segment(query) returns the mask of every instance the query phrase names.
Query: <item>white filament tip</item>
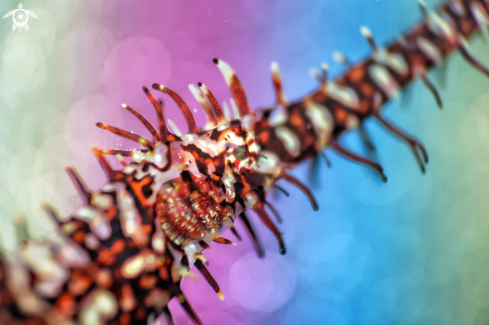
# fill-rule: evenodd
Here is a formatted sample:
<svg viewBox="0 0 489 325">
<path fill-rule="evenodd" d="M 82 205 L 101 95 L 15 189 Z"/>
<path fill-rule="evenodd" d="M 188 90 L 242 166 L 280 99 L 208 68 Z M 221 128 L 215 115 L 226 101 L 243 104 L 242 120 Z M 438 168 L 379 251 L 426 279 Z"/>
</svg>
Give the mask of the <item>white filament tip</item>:
<svg viewBox="0 0 489 325">
<path fill-rule="evenodd" d="M 372 38 L 372 34 L 369 28 L 365 26 L 361 26 L 360 29 L 361 34 L 366 38 L 368 39 Z"/>
</svg>

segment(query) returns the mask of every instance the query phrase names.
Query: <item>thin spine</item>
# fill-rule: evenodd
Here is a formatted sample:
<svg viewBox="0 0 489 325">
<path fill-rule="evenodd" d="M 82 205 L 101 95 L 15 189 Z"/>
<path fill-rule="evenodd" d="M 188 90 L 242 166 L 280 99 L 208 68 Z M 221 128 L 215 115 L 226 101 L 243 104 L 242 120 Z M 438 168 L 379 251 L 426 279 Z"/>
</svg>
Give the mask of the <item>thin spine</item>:
<svg viewBox="0 0 489 325">
<path fill-rule="evenodd" d="M 181 111 L 185 118 L 187 122 L 190 133 L 196 133 L 200 131 L 196 124 L 195 119 L 190 109 L 183 99 L 175 92 L 167 87 L 156 83 L 152 85 L 153 88 L 169 95 L 175 102 Z"/>
<path fill-rule="evenodd" d="M 135 142 L 149 146 L 151 146 L 151 141 L 135 133 L 123 130 L 119 128 L 102 123 L 98 122 L 100 123 L 96 123 L 96 126 L 102 129 L 110 132 L 114 134 L 125 138 Z"/>
<path fill-rule="evenodd" d="M 251 238 L 256 250 L 259 257 L 262 258 L 266 255 L 265 254 L 262 243 L 252 222 L 245 212 L 243 212 L 237 217 L 240 219 L 248 233 Z"/>
<path fill-rule="evenodd" d="M 152 135 L 154 137 L 158 136 L 157 135 L 157 131 L 147 119 L 134 109 L 128 105 L 126 104 L 121 104 L 122 107 L 127 110 L 132 114 L 140 121 L 141 121 L 146 128 Z"/>
<path fill-rule="evenodd" d="M 159 141 L 163 142 L 167 142 L 168 140 L 168 131 L 166 125 L 165 118 L 163 112 L 163 105 L 154 98 L 147 87 L 143 86 L 143 90 L 146 95 L 154 107 L 157 114 L 159 130 L 158 137 L 157 137 Z"/>
<path fill-rule="evenodd" d="M 301 182 L 296 178 L 286 173 L 282 173 L 281 178 L 286 181 L 292 184 L 298 188 L 307 196 L 314 211 L 315 211 L 319 210 L 319 206 L 316 199 L 311 191 Z"/>
<path fill-rule="evenodd" d="M 203 108 L 205 112 L 208 119 L 209 127 L 213 127 L 217 126 L 218 122 L 216 118 L 215 114 L 210 104 L 206 98 L 193 84 L 189 84 L 188 87 L 194 97 L 199 103 Z"/>
<path fill-rule="evenodd" d="M 216 58 L 212 60 L 217 66 L 223 75 L 227 84 L 238 107 L 240 112 L 240 116 L 245 116 L 253 113 L 248 104 L 247 99 L 244 88 L 239 80 L 236 75 L 234 71 L 228 64 L 221 60 Z"/>
<path fill-rule="evenodd" d="M 218 102 L 215 97 L 212 93 L 208 88 L 207 86 L 200 82 L 199 81 L 198 85 L 202 90 L 209 101 L 210 104 L 217 118 L 217 120 L 219 124 L 227 122 L 227 120 Z"/>
<path fill-rule="evenodd" d="M 84 199 L 86 203 L 90 203 L 92 195 L 90 190 L 87 187 L 85 183 L 81 177 L 73 166 L 66 166 L 65 169 L 76 188 L 78 192 Z"/>
</svg>

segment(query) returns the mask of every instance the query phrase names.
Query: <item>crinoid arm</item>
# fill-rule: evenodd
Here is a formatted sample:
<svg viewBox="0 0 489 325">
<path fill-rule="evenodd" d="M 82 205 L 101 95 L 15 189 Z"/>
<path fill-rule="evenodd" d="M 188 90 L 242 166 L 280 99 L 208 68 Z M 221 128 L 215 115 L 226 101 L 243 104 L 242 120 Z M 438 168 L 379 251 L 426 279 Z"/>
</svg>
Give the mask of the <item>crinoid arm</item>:
<svg viewBox="0 0 489 325">
<path fill-rule="evenodd" d="M 265 226 L 271 231 L 276 238 L 279 244 L 279 248 L 280 254 L 285 255 L 286 253 L 286 249 L 284 241 L 281 233 L 271 219 L 268 214 L 265 210 L 263 205 L 261 204 L 257 204 L 254 208 L 255 213 L 256 213 Z"/>
<path fill-rule="evenodd" d="M 384 118 L 378 113 L 375 113 L 375 118 L 384 126 L 390 131 L 397 136 L 405 141 L 409 146 L 413 152 L 422 172 L 425 173 L 425 164 L 428 163 L 428 155 L 426 150 L 422 144 L 418 141 L 412 137 L 406 134 L 400 130 Z"/>
<path fill-rule="evenodd" d="M 366 158 L 360 156 L 352 152 L 345 148 L 341 145 L 334 139 L 330 144 L 332 149 L 340 154 L 346 158 L 369 167 L 378 174 L 383 182 L 387 182 L 387 176 L 384 174 L 382 166 L 379 164 Z"/>
<path fill-rule="evenodd" d="M 242 212 L 239 216 L 239 218 L 242 222 L 250 237 L 254 245 L 255 249 L 257 253 L 260 258 L 263 258 L 265 255 L 264 249 L 260 239 L 259 238 L 255 228 L 252 222 L 244 212 Z"/>
<path fill-rule="evenodd" d="M 489 69 L 486 67 L 481 63 L 474 58 L 468 51 L 465 47 L 461 46 L 462 47 L 459 47 L 460 52 L 467 62 L 468 62 L 474 67 L 478 70 L 485 74 L 485 75 L 489 77 Z"/>
<path fill-rule="evenodd" d="M 420 77 L 423 82 L 433 95 L 434 96 L 438 106 L 441 110 L 443 107 L 443 105 L 441 97 L 438 91 L 432 82 L 424 75 L 420 76 Z"/>
</svg>

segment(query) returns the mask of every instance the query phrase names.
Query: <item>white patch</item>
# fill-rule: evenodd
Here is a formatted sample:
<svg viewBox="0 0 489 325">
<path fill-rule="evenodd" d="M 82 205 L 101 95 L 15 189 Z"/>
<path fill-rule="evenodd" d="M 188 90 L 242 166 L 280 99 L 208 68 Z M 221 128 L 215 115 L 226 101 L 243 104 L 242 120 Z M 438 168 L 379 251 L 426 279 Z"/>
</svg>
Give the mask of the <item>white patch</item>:
<svg viewBox="0 0 489 325">
<path fill-rule="evenodd" d="M 184 145 L 195 142 L 195 141 L 199 139 L 199 136 L 196 134 L 194 134 L 190 133 L 192 134 L 187 134 L 182 136 L 182 142 Z"/>
<path fill-rule="evenodd" d="M 248 146 L 249 153 L 250 152 L 259 152 L 260 150 L 260 148 L 256 142 L 253 143 Z"/>
<path fill-rule="evenodd" d="M 218 125 L 217 128 L 218 131 L 222 131 L 228 128 L 229 128 L 230 124 L 228 120 L 227 122 L 224 122 Z"/>
<path fill-rule="evenodd" d="M 168 162 L 167 157 L 168 147 L 165 145 L 160 144 L 155 148 L 154 161 L 155 165 L 159 168 L 164 168 L 167 164 Z"/>
<path fill-rule="evenodd" d="M 202 253 L 202 249 L 201 248 L 196 242 L 192 240 L 187 244 L 185 244 L 183 248 L 188 259 L 189 265 L 189 267 L 192 267 L 196 260 L 195 255 L 197 253 Z"/>
<path fill-rule="evenodd" d="M 341 64 L 346 64 L 348 62 L 346 58 L 342 53 L 338 51 L 334 51 L 332 55 L 334 61 Z"/>
<path fill-rule="evenodd" d="M 110 192 L 115 190 L 115 185 L 112 183 L 108 183 L 103 186 L 101 191 L 104 192 Z"/>
<path fill-rule="evenodd" d="M 123 168 L 123 172 L 124 174 L 129 175 L 133 173 L 136 169 L 137 168 L 136 165 L 132 164 L 130 164 L 128 165 Z M 104 189 L 105 191 L 105 188 Z"/>
<path fill-rule="evenodd" d="M 346 125 L 347 129 L 355 129 L 359 127 L 360 122 L 357 116 L 353 115 L 354 114 L 349 114 L 346 120 Z"/>
<path fill-rule="evenodd" d="M 127 279 L 133 279 L 140 275 L 143 271 L 145 268 L 146 261 L 146 257 L 144 253 L 140 253 L 138 254 L 127 259 L 126 259 L 121 267 L 122 276 Z"/>
<path fill-rule="evenodd" d="M 99 210 L 91 206 L 84 206 L 79 209 L 75 214 L 75 218 L 88 222 L 89 222 L 100 217 L 101 213 Z"/>
<path fill-rule="evenodd" d="M 153 235 L 151 244 L 154 251 L 161 255 L 165 252 L 166 242 L 166 237 L 160 225 L 161 217 L 157 217 L 154 222 L 155 226 L 155 231 Z"/>
<path fill-rule="evenodd" d="M 85 246 L 89 249 L 93 250 L 97 250 L 100 246 L 100 242 L 99 241 L 93 234 L 89 233 L 87 233 L 84 238 Z"/>
<path fill-rule="evenodd" d="M 87 266 L 90 262 L 90 258 L 88 254 L 84 249 L 74 242 L 68 241 L 59 251 L 57 257 L 59 262 L 63 264 L 65 267 L 74 268 L 83 268 Z M 95 237 L 92 235 L 93 239 Z"/>
<path fill-rule="evenodd" d="M 105 217 L 103 213 L 97 209 L 91 206 L 84 206 L 75 212 L 74 216 L 75 218 L 89 223 L 90 229 L 99 239 L 104 240 L 108 239 L 112 234 L 112 229 L 109 221 Z"/>
<path fill-rule="evenodd" d="M 328 143 L 334 127 L 333 120 L 331 114 L 327 108 L 315 102 L 311 99 L 307 99 L 304 101 L 306 108 L 306 116 L 308 117 L 312 124 L 313 129 L 317 136 L 317 138 L 315 146 L 317 151 L 324 149 Z"/>
<path fill-rule="evenodd" d="M 226 164 L 223 176 L 222 175 L 221 180 L 225 186 L 226 192 L 226 202 L 230 203 L 234 202 L 235 196 L 234 184 L 236 183 L 232 169 L 228 166 Z"/>
<path fill-rule="evenodd" d="M 229 107 L 226 101 L 223 101 L 223 106 L 222 104 L 223 109 L 223 113 L 227 120 L 231 120 L 231 116 Z"/>
<path fill-rule="evenodd" d="M 431 31 L 440 37 L 448 41 L 452 44 L 457 44 L 457 32 L 450 18 L 445 14 L 442 16 L 435 12 L 431 11 L 429 13 L 429 18 L 428 25 Z"/>
<path fill-rule="evenodd" d="M 173 256 L 173 260 L 174 260 L 171 267 L 171 275 L 172 279 L 174 282 L 178 281 L 185 272 L 188 272 L 188 269 L 181 264 L 181 260 L 183 256 L 183 254 L 173 248 L 172 245 L 168 245 L 168 250 L 171 254 Z"/>
<path fill-rule="evenodd" d="M 62 293 L 62 289 L 63 283 L 59 283 L 59 281 L 57 280 L 38 280 L 34 286 L 35 292 L 44 297 L 49 298 L 57 298 Z"/>
<path fill-rule="evenodd" d="M 171 119 L 167 119 L 167 123 L 168 125 L 171 129 L 172 133 L 180 137 L 182 136 L 182 134 L 178 127 Z"/>
<path fill-rule="evenodd" d="M 489 20 L 485 10 L 480 3 L 472 3 L 471 6 L 471 10 L 474 16 L 479 28 L 483 34 L 486 39 L 489 37 L 488 26 L 489 28 Z"/>
<path fill-rule="evenodd" d="M 155 164 L 159 168 L 163 168 L 168 164 L 167 155 L 168 147 L 164 144 L 158 144 L 154 151 L 150 151 L 143 153 L 140 151 L 133 152 L 134 161 L 140 163 L 138 162 L 146 161 Z M 128 174 L 135 169 L 129 169 L 123 171 Z M 140 174 L 135 177 L 144 177 L 144 172 L 143 175 Z"/>
<path fill-rule="evenodd" d="M 133 162 L 139 163 L 143 161 L 146 157 L 148 155 L 139 150 L 133 150 Z"/>
<path fill-rule="evenodd" d="M 246 209 L 251 210 L 253 209 L 258 201 L 258 198 L 256 194 L 249 192 L 245 195 L 244 202 L 245 200 L 245 203 Z"/>
<path fill-rule="evenodd" d="M 145 250 L 125 260 L 121 267 L 122 276 L 125 278 L 130 279 L 136 278 L 138 276 L 143 272 L 152 272 L 157 269 L 158 265 L 156 255 L 150 250 Z"/>
<path fill-rule="evenodd" d="M 442 56 L 440 52 L 436 46 L 433 43 L 422 37 L 419 37 L 417 40 L 418 46 L 423 53 L 431 60 L 435 63 L 437 64 L 441 62 L 442 60 Z"/>
<path fill-rule="evenodd" d="M 267 174 L 277 175 L 281 172 L 283 165 L 280 158 L 274 153 L 270 151 L 262 150 L 260 152 L 260 156 L 258 160 L 257 164 L 255 164 L 255 170 L 260 173 Z"/>
<path fill-rule="evenodd" d="M 233 111 L 234 119 L 238 119 L 240 118 L 240 114 L 239 109 L 233 98 L 230 99 L 231 106 Z"/>
<path fill-rule="evenodd" d="M 120 220 L 122 231 L 124 236 L 129 237 L 133 239 L 136 244 L 144 243 L 145 239 L 141 237 L 145 235 L 141 229 L 142 219 L 138 210 L 135 205 L 134 200 L 131 195 L 126 191 L 122 185 L 117 187 L 117 199 L 118 207 L 120 215 Z"/>
<path fill-rule="evenodd" d="M 224 77 L 228 86 L 231 87 L 233 79 L 233 78 L 235 75 L 235 74 L 231 67 L 226 63 L 224 61 L 218 60 L 218 64 L 217 65 Z"/>
<path fill-rule="evenodd" d="M 238 216 L 243 212 L 243 209 L 240 203 L 238 202 L 236 202 L 235 205 L 235 215 Z"/>
<path fill-rule="evenodd" d="M 375 82 L 384 92 L 389 98 L 393 98 L 398 94 L 399 90 L 399 86 L 395 80 L 391 75 L 388 70 L 388 69 L 381 65 L 376 64 L 369 66 L 369 74 Z"/>
<path fill-rule="evenodd" d="M 286 127 L 278 127 L 275 131 L 277 137 L 281 140 L 284 145 L 286 149 L 293 157 L 297 157 L 300 153 L 300 142 L 298 138 L 291 130 Z"/>
<path fill-rule="evenodd" d="M 155 204 L 157 195 L 163 184 L 179 177 L 181 173 L 181 170 L 175 168 L 171 168 L 164 173 L 150 166 L 149 171 L 150 174 L 153 178 L 153 182 L 151 186 L 152 191 L 152 195 L 147 199 L 148 204 Z"/>
<path fill-rule="evenodd" d="M 22 259 L 38 278 L 35 288 L 35 291 L 43 296 L 53 298 L 60 294 L 63 285 L 69 276 L 69 272 L 61 265 L 58 262 L 55 258 L 51 249 L 47 246 L 35 243 L 28 243 L 20 252 Z"/>
<path fill-rule="evenodd" d="M 450 1 L 449 5 L 452 9 L 458 16 L 463 17 L 466 15 L 466 12 L 464 7 L 460 0 L 454 0 Z"/>
<path fill-rule="evenodd" d="M 385 48 L 379 48 L 374 52 L 373 57 L 375 61 L 391 68 L 398 73 L 402 75 L 407 75 L 409 72 L 409 68 L 406 61 L 402 55 L 393 53 L 389 53 Z"/>
<path fill-rule="evenodd" d="M 232 144 L 238 146 L 246 144 L 245 139 L 244 140 L 241 136 L 237 136 L 235 132 L 230 130 L 229 131 L 223 132 L 221 136 L 221 140 L 223 136 L 225 138 Z M 222 152 L 226 150 L 226 141 L 219 141 L 219 144 L 217 152 Z"/>
<path fill-rule="evenodd" d="M 37 316 L 41 318 L 44 318 L 51 308 L 53 306 L 50 305 L 31 290 L 30 276 L 19 254 L 13 254 L 9 256 L 9 266 L 6 271 L 9 280 L 6 284 L 15 296 L 17 299 L 17 305 L 21 312 L 25 314 Z"/>
<path fill-rule="evenodd" d="M 189 84 L 188 87 L 194 97 L 199 103 L 203 107 L 210 106 L 209 102 L 208 101 L 202 94 L 200 90 L 192 84 Z M 209 121 L 208 121 L 203 129 L 206 130 L 215 127 L 215 124 L 214 124 Z M 194 109 L 194 113 L 198 110 Z M 206 115 L 207 117 L 207 112 Z"/>
<path fill-rule="evenodd" d="M 92 194 L 91 201 L 90 203 L 95 206 L 101 209 L 107 209 L 113 204 L 113 200 L 111 196 L 104 194 L 99 193 L 97 192 L 93 192 Z"/>
<path fill-rule="evenodd" d="M 361 26 L 360 29 L 361 34 L 366 38 L 368 39 L 372 38 L 372 34 L 371 30 L 367 27 L 365 26 Z"/>
<path fill-rule="evenodd" d="M 213 140 L 209 137 L 205 136 L 200 138 L 194 143 L 199 149 L 208 154 L 212 157 L 215 157 L 217 153 L 218 153 L 220 149 L 218 145 L 218 142 Z"/>
<path fill-rule="evenodd" d="M 327 92 L 332 98 L 349 107 L 355 110 L 359 108 L 359 101 L 358 97 L 356 93 L 352 88 L 339 86 L 334 81 L 327 83 Z"/>
<path fill-rule="evenodd" d="M 282 125 L 286 123 L 288 115 L 286 110 L 284 106 L 283 105 L 279 105 L 274 109 L 273 109 L 268 120 L 270 125 L 274 127 Z"/>
<path fill-rule="evenodd" d="M 41 278 L 57 278 L 65 281 L 68 277 L 68 272 L 60 265 L 56 262 L 53 255 L 51 250 L 47 246 L 43 246 L 35 243 L 29 243 L 22 249 L 20 253 L 23 259 L 32 270 Z"/>
<path fill-rule="evenodd" d="M 247 129 L 250 130 L 252 130 L 254 125 L 255 125 L 255 118 L 254 114 L 249 114 L 242 117 L 241 118 L 241 125 Z"/>
<path fill-rule="evenodd" d="M 143 165 L 139 164 L 136 167 L 136 173 L 134 175 L 135 179 L 140 180 L 147 176 L 149 173 L 148 171 L 144 171 L 143 169 Z"/>
<path fill-rule="evenodd" d="M 91 293 L 82 300 L 79 321 L 80 321 L 80 325 L 102 325 L 106 323 L 106 321 L 112 319 L 116 315 L 118 311 L 118 307 L 117 302 L 115 298 L 112 293 L 106 290 L 98 289 L 93 289 Z"/>
<path fill-rule="evenodd" d="M 61 227 L 62 232 L 67 235 L 71 235 L 76 229 L 77 231 L 77 226 L 75 222 L 73 221 L 68 221 L 70 222 L 65 222 Z"/>
</svg>

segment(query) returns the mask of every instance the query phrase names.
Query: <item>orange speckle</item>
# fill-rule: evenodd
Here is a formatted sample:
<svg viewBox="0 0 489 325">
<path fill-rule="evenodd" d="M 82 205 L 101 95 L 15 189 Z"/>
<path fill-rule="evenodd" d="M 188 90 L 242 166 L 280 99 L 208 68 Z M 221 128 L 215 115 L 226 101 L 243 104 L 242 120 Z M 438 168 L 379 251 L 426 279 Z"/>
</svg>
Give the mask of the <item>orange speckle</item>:
<svg viewBox="0 0 489 325">
<path fill-rule="evenodd" d="M 75 299 L 73 295 L 69 293 L 63 293 L 57 300 L 55 306 L 61 313 L 69 317 L 71 317 L 75 312 L 75 303 L 76 305 Z"/>
<path fill-rule="evenodd" d="M 365 65 L 363 64 L 361 65 L 352 67 L 349 72 L 347 76 L 350 81 L 356 83 L 363 79 L 365 74 Z"/>
<path fill-rule="evenodd" d="M 335 118 L 338 123 L 339 124 L 343 124 L 345 121 L 348 115 L 348 113 L 344 110 L 340 108 L 336 108 L 334 111 L 335 115 Z"/>
<path fill-rule="evenodd" d="M 80 244 L 82 244 L 84 243 L 85 233 L 83 230 L 79 230 L 74 233 L 73 232 L 72 238 L 74 241 Z"/>
<path fill-rule="evenodd" d="M 112 244 L 111 251 L 115 254 L 121 253 L 125 248 L 125 243 L 124 239 L 120 239 L 116 241 Z"/>
<path fill-rule="evenodd" d="M 360 84 L 360 90 L 363 95 L 367 97 L 372 97 L 374 92 L 374 90 L 372 86 L 368 83 L 365 82 Z"/>
</svg>

